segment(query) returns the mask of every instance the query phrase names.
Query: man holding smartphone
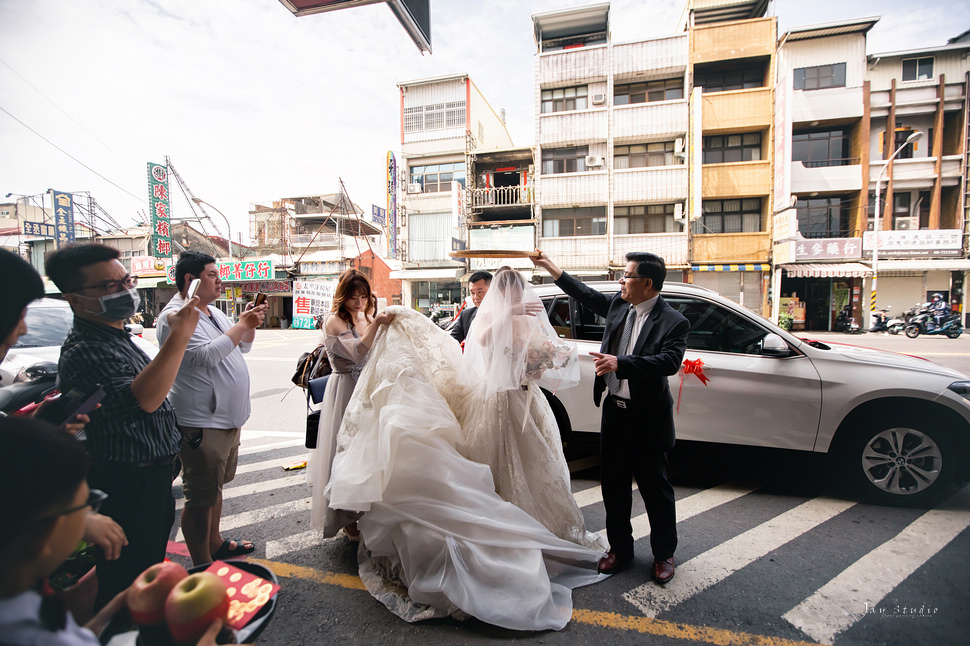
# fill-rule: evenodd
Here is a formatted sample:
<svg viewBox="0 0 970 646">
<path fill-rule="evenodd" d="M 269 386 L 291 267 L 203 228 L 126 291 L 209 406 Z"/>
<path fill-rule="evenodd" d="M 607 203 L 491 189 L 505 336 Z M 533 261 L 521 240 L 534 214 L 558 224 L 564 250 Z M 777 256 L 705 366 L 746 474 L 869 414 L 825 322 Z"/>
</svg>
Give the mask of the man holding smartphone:
<svg viewBox="0 0 970 646">
<path fill-rule="evenodd" d="M 67 245 L 52 253 L 46 261 L 46 271 L 74 312 L 73 327 L 61 349 L 58 371 L 59 389 L 66 393 L 80 384 L 100 384 L 106 393 L 99 408 L 89 413 L 90 421 L 85 427 L 85 447 L 92 462 L 87 484 L 110 495 L 100 512 L 120 524 L 128 540 L 117 559 L 111 560 L 112 554 L 99 550 L 96 560 L 98 579 L 97 610 L 130 585 L 144 569 L 164 559 L 175 511 L 171 487 L 171 466 L 178 451 L 179 435 L 174 412 L 166 397 L 175 379 L 182 356 L 199 319 L 194 300 L 169 316 L 170 336 L 161 346 L 156 357 L 152 360 L 133 343 L 123 324 L 136 311 L 140 300 L 134 279 L 119 260 L 120 251 L 100 244 Z"/>
<path fill-rule="evenodd" d="M 249 541 L 223 539 L 220 529 L 224 484 L 234 479 L 242 426 L 250 416 L 250 382 L 247 365 L 242 355 L 251 349 L 257 327 L 262 324 L 268 306 L 249 303 L 234 326 L 222 311 L 211 305 L 221 296 L 222 284 L 215 258 L 207 254 L 187 250 L 181 254 L 175 268 L 176 286 L 180 292 L 162 309 L 157 321 L 157 338 L 161 343 L 169 334 L 169 318 L 186 302 L 190 289 L 196 289 L 200 316 L 179 368 L 170 396 L 183 435 L 179 453 L 183 468 L 183 488 L 185 503 L 181 518 L 182 531 L 194 565 L 251 553 L 255 546 Z"/>
</svg>

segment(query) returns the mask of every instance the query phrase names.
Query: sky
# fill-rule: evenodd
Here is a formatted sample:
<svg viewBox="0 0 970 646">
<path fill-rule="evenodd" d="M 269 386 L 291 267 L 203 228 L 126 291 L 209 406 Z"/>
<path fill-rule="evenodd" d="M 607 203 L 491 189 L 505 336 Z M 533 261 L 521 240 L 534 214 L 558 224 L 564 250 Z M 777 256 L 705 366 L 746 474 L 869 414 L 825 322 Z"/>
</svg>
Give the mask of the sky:
<svg viewBox="0 0 970 646">
<path fill-rule="evenodd" d="M 49 190 L 88 191 L 115 221 L 128 225 L 148 211 L 147 161 L 163 163 L 166 156 L 193 193 L 227 215 L 234 239 L 248 240 L 250 204 L 292 196 L 334 193 L 342 180 L 352 200 L 369 213 L 371 204 L 386 205 L 385 160 L 388 149 L 400 157 L 399 82 L 452 74 L 468 74 L 496 111 L 505 108 L 510 136 L 517 147 L 531 145 L 534 139 L 532 14 L 591 4 L 590 0 L 432 0 L 432 55 L 421 55 L 386 4 L 377 4 L 296 18 L 277 0 L 0 0 L 0 195 L 35 195 Z M 868 52 L 875 53 L 938 45 L 970 28 L 970 3 L 960 0 L 774 0 L 770 13 L 778 17 L 780 34 L 792 27 L 870 16 L 883 17 L 868 36 Z M 612 41 L 627 42 L 674 34 L 684 0 L 614 0 L 611 4 Z M 174 194 L 172 217 L 193 217 L 185 198 Z M 219 231 L 224 235 L 225 221 L 209 209 Z"/>
</svg>

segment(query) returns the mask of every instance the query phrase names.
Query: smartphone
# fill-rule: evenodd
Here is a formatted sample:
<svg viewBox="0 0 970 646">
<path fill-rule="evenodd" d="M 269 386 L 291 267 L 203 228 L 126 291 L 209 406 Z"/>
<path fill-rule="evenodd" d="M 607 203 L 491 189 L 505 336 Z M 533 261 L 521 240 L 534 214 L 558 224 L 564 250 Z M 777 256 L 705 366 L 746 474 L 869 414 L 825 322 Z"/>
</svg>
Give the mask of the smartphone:
<svg viewBox="0 0 970 646">
<path fill-rule="evenodd" d="M 91 412 L 105 396 L 105 392 L 100 384 L 77 384 L 74 388 L 56 397 L 37 412 L 36 417 L 42 419 L 62 428 L 68 424 L 73 423 L 77 416 Z"/>
<path fill-rule="evenodd" d="M 267 295 L 261 292 L 256 294 L 255 301 L 255 307 L 258 307 L 262 305 L 266 302 Z"/>
<path fill-rule="evenodd" d="M 197 278 L 192 280 L 188 289 L 186 299 L 184 300 L 189 300 L 193 298 L 198 290 L 201 280 Z"/>
</svg>

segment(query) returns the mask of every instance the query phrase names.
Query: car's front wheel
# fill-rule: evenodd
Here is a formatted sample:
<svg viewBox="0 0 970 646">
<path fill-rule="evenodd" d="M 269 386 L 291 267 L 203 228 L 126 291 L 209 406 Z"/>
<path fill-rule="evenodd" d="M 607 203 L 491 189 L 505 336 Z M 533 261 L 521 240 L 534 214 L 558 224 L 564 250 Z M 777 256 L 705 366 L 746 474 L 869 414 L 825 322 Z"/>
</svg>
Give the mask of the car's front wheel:
<svg viewBox="0 0 970 646">
<path fill-rule="evenodd" d="M 844 472 L 863 496 L 879 504 L 914 506 L 928 506 L 936 503 L 949 492 L 956 468 L 953 444 L 946 432 L 931 423 L 916 416 L 899 415 L 865 422 L 843 446 L 840 456 Z"/>
</svg>

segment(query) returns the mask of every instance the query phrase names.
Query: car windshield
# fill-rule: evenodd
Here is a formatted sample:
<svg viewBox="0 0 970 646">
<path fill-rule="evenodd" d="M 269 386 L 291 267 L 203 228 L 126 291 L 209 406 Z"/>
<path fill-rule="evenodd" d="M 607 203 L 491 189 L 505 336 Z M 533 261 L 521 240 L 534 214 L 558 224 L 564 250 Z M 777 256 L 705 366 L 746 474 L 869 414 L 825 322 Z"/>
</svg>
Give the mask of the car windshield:
<svg viewBox="0 0 970 646">
<path fill-rule="evenodd" d="M 73 313 L 69 307 L 50 307 L 28 306 L 26 315 L 27 333 L 20 337 L 14 348 L 21 348 L 61 346 L 64 342 L 73 324 Z"/>
</svg>

